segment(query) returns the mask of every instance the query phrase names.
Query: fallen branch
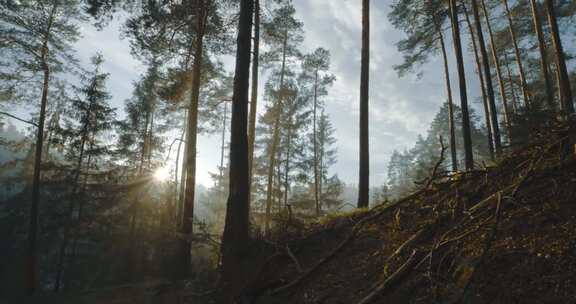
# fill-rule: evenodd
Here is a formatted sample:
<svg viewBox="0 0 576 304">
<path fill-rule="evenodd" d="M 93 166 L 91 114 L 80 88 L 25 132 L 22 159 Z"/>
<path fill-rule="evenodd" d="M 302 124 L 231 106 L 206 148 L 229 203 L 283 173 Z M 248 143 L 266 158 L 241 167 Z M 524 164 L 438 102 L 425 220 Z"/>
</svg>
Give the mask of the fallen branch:
<svg viewBox="0 0 576 304">
<path fill-rule="evenodd" d="M 445 159 L 445 154 L 446 148 L 443 142 L 443 140 L 442 136 L 439 136 L 439 140 L 441 148 L 440 155 L 440 156 L 434 167 L 432 172 L 425 186 L 425 190 L 429 188 L 436 177 L 438 169 Z"/>
<path fill-rule="evenodd" d="M 478 268 L 483 265 L 483 263 L 491 247 L 494 240 L 495 240 L 500 220 L 501 212 L 502 197 L 501 192 L 498 196 L 498 201 L 495 214 L 495 221 L 494 225 L 490 234 L 486 240 L 482 253 L 478 261 L 474 267 L 470 276 L 460 296 L 460 299 L 455 303 L 462 303 L 462 301 L 466 296 L 469 290 L 469 288 L 474 278 Z"/>
<path fill-rule="evenodd" d="M 293 253 L 288 245 L 286 245 L 286 249 L 287 255 L 291 258 L 295 265 L 299 273 L 303 273 L 303 269 L 302 269 L 301 265 L 298 260 Z"/>
<path fill-rule="evenodd" d="M 406 262 L 395 272 L 373 289 L 373 291 L 365 297 L 359 302 L 356 304 L 367 304 L 374 300 L 378 297 L 383 296 L 397 285 L 414 270 L 416 265 L 419 264 L 420 260 L 417 257 L 421 255 L 414 249 L 412 253 Z"/>
</svg>

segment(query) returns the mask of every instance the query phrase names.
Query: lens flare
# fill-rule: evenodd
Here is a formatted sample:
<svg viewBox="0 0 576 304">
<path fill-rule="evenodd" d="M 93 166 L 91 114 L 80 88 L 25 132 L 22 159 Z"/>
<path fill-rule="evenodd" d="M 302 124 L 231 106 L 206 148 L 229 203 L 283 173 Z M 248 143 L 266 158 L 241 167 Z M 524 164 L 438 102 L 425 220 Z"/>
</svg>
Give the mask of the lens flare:
<svg viewBox="0 0 576 304">
<path fill-rule="evenodd" d="M 155 180 L 160 182 L 164 182 L 168 180 L 170 177 L 170 173 L 169 168 L 165 167 L 161 167 L 157 169 L 156 170 L 153 175 Z"/>
</svg>

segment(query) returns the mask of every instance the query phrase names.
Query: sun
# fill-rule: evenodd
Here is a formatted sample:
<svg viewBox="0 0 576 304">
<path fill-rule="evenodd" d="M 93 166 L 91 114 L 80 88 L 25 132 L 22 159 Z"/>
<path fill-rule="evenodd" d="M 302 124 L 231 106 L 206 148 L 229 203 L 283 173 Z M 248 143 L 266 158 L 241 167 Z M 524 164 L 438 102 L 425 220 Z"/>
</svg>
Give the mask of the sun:
<svg viewBox="0 0 576 304">
<path fill-rule="evenodd" d="M 170 173 L 169 168 L 165 167 L 160 167 L 154 172 L 153 176 L 156 181 L 162 182 L 167 181 L 170 177 Z"/>
</svg>

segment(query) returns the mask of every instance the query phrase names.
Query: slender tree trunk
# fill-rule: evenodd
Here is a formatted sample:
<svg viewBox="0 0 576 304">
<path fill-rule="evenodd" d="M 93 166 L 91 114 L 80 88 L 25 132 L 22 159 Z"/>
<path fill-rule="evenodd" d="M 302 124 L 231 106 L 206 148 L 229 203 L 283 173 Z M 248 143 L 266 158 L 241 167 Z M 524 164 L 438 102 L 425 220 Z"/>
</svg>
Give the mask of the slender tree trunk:
<svg viewBox="0 0 576 304">
<path fill-rule="evenodd" d="M 249 144 L 247 136 L 248 116 L 248 103 L 250 64 L 251 36 L 253 0 L 240 0 L 240 17 L 238 29 L 237 47 L 231 122 L 229 197 L 227 203 L 226 221 L 222 241 L 222 284 L 230 302 L 243 287 L 242 270 L 242 262 L 248 247 L 249 235 L 250 184 L 249 151 Z"/>
<path fill-rule="evenodd" d="M 76 196 L 79 185 L 79 181 L 82 169 L 82 165 L 84 161 L 85 147 L 87 141 L 90 134 L 89 125 L 93 106 L 93 102 L 90 102 L 86 112 L 86 120 L 82 128 L 80 147 L 79 154 L 72 182 L 73 187 L 70 195 L 70 199 L 66 216 L 66 221 L 63 225 L 63 238 L 59 249 L 57 267 L 57 271 L 53 289 L 54 292 L 59 292 L 61 287 L 62 279 L 66 262 L 66 253 L 68 246 L 70 235 L 70 230 L 72 225 L 76 200 Z"/>
<path fill-rule="evenodd" d="M 489 111 L 491 115 L 492 135 L 493 133 L 494 146 L 495 154 L 499 156 L 502 152 L 500 130 L 493 86 L 492 82 L 488 56 L 484 40 L 484 37 L 476 0 L 471 0 L 473 14 L 475 22 L 477 36 L 483 69 L 484 80 L 486 87 L 486 91 L 488 99 Z"/>
<path fill-rule="evenodd" d="M 276 161 L 276 157 L 277 147 L 279 143 L 280 136 L 279 132 L 280 126 L 280 118 L 282 110 L 285 71 L 286 67 L 286 57 L 288 34 L 285 30 L 284 34 L 284 38 L 282 56 L 282 61 L 280 77 L 280 86 L 277 103 L 274 108 L 275 122 L 274 120 L 272 143 L 270 148 L 268 173 L 267 190 L 265 221 L 265 233 L 268 233 L 270 229 L 270 220 L 272 203 L 274 172 Z"/>
<path fill-rule="evenodd" d="M 486 23 L 488 31 L 492 56 L 494 64 L 496 70 L 496 74 L 499 86 L 500 95 L 504 114 L 504 121 L 507 129 L 508 137 L 510 141 L 512 140 L 511 135 L 511 124 L 510 120 L 509 109 L 504 83 L 503 76 L 502 77 L 500 62 L 495 43 L 489 15 L 488 11 L 485 4 L 485 0 L 480 0 Z"/>
<path fill-rule="evenodd" d="M 482 66 L 478 51 L 478 48 L 476 42 L 476 38 L 472 24 L 470 20 L 469 13 L 464 5 L 465 18 L 469 31 L 471 38 L 473 49 L 474 59 L 475 57 L 476 69 L 478 74 L 481 90 L 482 99 L 484 112 L 485 122 L 487 130 L 487 135 L 489 152 L 491 160 L 494 161 L 495 157 L 493 134 L 493 128 L 491 120 L 491 113 L 488 101 L 484 79 L 484 76 L 482 72 Z"/>
<path fill-rule="evenodd" d="M 458 164 L 456 146 L 456 141 L 454 119 L 453 100 L 452 96 L 452 92 L 450 80 L 449 66 L 443 32 L 441 27 L 435 16 L 434 19 L 436 30 L 439 36 L 440 43 L 444 69 L 445 83 L 448 101 L 448 111 L 450 139 L 450 149 L 451 155 L 452 169 L 454 172 L 458 171 Z"/>
<path fill-rule="evenodd" d="M 38 211 L 40 196 L 41 176 L 42 156 L 44 136 L 44 128 L 49 89 L 50 77 L 50 68 L 47 62 L 47 58 L 49 50 L 48 45 L 55 16 L 58 2 L 53 0 L 53 2 L 42 44 L 40 60 L 43 72 L 43 82 L 41 99 L 40 104 L 40 111 L 37 128 L 33 175 L 30 214 L 27 240 L 28 244 L 27 253 L 25 290 L 28 295 L 32 295 L 36 292 L 37 274 L 37 245 L 38 223 Z"/>
<path fill-rule="evenodd" d="M 317 128 L 317 108 L 318 86 L 319 77 L 318 72 L 318 67 L 315 72 L 314 88 L 313 107 L 313 133 L 314 167 L 314 192 L 315 208 L 316 216 L 319 217 L 320 215 L 319 186 L 318 157 L 318 151 Z"/>
<path fill-rule="evenodd" d="M 511 70 L 508 62 L 508 57 L 505 51 L 504 53 L 503 51 L 505 63 L 505 68 L 506 68 L 508 80 L 510 88 L 510 95 L 512 99 L 512 105 L 513 113 L 517 114 L 518 112 L 518 102 L 515 89 L 514 86 L 514 82 Z"/>
<path fill-rule="evenodd" d="M 202 70 L 203 54 L 203 42 L 206 17 L 206 10 L 204 0 L 198 0 L 196 4 L 197 6 L 197 14 L 196 35 L 194 44 L 195 50 L 193 69 L 191 92 L 190 107 L 188 114 L 188 130 L 186 144 L 187 148 L 186 161 L 186 173 L 184 201 L 182 216 L 179 229 L 182 237 L 179 241 L 180 245 L 181 264 L 183 277 L 187 276 L 190 272 L 191 258 L 190 254 L 191 248 L 191 237 L 193 233 L 194 209 L 196 165 L 197 143 L 198 113 L 200 86 L 200 79 Z"/>
<path fill-rule="evenodd" d="M 543 76 L 545 84 L 546 96 L 546 101 L 549 108 L 554 108 L 553 98 L 552 85 L 548 69 L 548 64 L 546 54 L 546 44 L 543 32 L 540 18 L 537 5 L 535 0 L 530 0 L 532 12 L 532 17 L 534 25 L 534 29 L 537 36 L 538 42 L 538 46 L 540 53 L 540 60 L 542 76 Z"/>
<path fill-rule="evenodd" d="M 224 174 L 224 165 L 225 145 L 226 128 L 227 120 L 227 104 L 228 103 L 224 102 L 224 113 L 222 129 L 221 145 L 220 166 L 220 183 L 222 183 Z"/>
<path fill-rule="evenodd" d="M 461 42 L 460 31 L 456 1 L 457 0 L 449 0 L 451 20 L 455 54 L 456 55 L 458 71 L 462 118 L 462 127 L 464 143 L 465 157 L 465 164 L 466 170 L 472 170 L 474 166 L 470 125 L 468 106 L 466 83 L 464 65 Z"/>
<path fill-rule="evenodd" d="M 529 110 L 531 101 L 524 70 L 521 58 L 520 48 L 519 48 L 517 40 L 516 33 L 514 29 L 514 23 L 512 14 L 509 7 L 508 0 L 503 0 L 505 8 L 508 21 L 508 26 L 515 54 L 515 58 L 519 73 L 522 90 L 524 101 L 524 105 Z"/>
<path fill-rule="evenodd" d="M 359 149 L 360 153 L 359 172 L 358 199 L 357 204 L 358 208 L 364 208 L 368 207 L 369 201 L 369 177 L 370 173 L 369 166 L 369 79 L 370 45 L 370 0 L 362 0 L 362 38 L 360 88 L 360 142 Z"/>
<path fill-rule="evenodd" d="M 289 184 L 290 159 L 291 149 L 291 140 L 292 134 L 291 130 L 292 126 L 292 117 L 290 114 L 288 117 L 289 122 L 288 123 L 287 137 L 286 148 L 285 172 L 284 185 L 284 208 L 287 208 L 288 204 L 288 194 L 290 185 Z"/>
<path fill-rule="evenodd" d="M 249 145 L 249 166 L 250 188 L 252 187 L 254 160 L 254 154 L 255 136 L 257 112 L 258 89 L 259 73 L 259 56 L 260 34 L 260 0 L 254 0 L 254 27 L 252 64 L 251 78 L 251 97 L 249 117 L 248 143 Z"/>
<path fill-rule="evenodd" d="M 565 55 L 563 49 L 559 31 L 555 13 L 554 4 L 552 0 L 545 0 L 552 38 L 556 63 L 559 73 L 560 102 L 564 111 L 569 114 L 573 114 L 575 111 L 572 96 L 572 92 L 566 64 Z"/>
</svg>

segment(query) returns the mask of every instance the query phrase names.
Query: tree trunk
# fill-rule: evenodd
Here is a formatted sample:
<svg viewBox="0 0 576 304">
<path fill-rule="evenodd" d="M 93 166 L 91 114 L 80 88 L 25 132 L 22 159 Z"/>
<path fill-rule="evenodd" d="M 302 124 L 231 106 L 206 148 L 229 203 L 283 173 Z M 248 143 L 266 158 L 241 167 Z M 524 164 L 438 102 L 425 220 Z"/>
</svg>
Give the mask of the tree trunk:
<svg viewBox="0 0 576 304">
<path fill-rule="evenodd" d="M 476 66 L 477 71 L 481 88 L 481 90 L 483 105 L 486 128 L 487 128 L 487 133 L 489 151 L 491 160 L 494 161 L 495 159 L 494 143 L 493 136 L 493 129 L 491 121 L 491 113 L 486 92 L 486 88 L 484 80 L 484 76 L 482 72 L 482 66 L 481 61 L 479 56 L 476 42 L 476 38 L 468 12 L 464 6 L 465 19 L 468 27 L 471 38 Z"/>
<path fill-rule="evenodd" d="M 255 137 L 257 110 L 258 91 L 259 71 L 259 56 L 260 34 L 260 0 L 254 0 L 254 27 L 252 64 L 251 79 L 252 77 L 251 90 L 251 97 L 249 117 L 248 143 L 249 145 L 249 167 L 250 189 L 252 185 L 253 173 L 253 168 Z"/>
<path fill-rule="evenodd" d="M 491 115 L 491 122 L 495 154 L 500 156 L 502 150 L 500 131 L 494 91 L 492 83 L 491 74 L 489 63 L 488 55 L 486 50 L 480 17 L 478 12 L 478 8 L 476 0 L 472 0 L 472 9 L 475 22 L 479 49 L 480 49 L 481 60 L 483 65 L 483 72 L 488 100 L 489 111 Z"/>
<path fill-rule="evenodd" d="M 43 83 L 40 107 L 40 111 L 37 128 L 33 175 L 29 225 L 27 240 L 28 244 L 27 256 L 25 277 L 26 275 L 25 288 L 26 294 L 32 295 L 36 292 L 37 270 L 37 244 L 38 222 L 38 211 L 40 195 L 42 156 L 44 137 L 44 128 L 49 89 L 50 75 L 50 68 L 47 62 L 48 50 L 48 42 L 50 38 L 52 26 L 58 5 L 58 1 L 53 1 L 49 18 L 42 45 L 40 59 L 43 71 Z"/>
<path fill-rule="evenodd" d="M 180 223 L 180 232 L 182 237 L 179 241 L 179 247 L 181 258 L 181 263 L 182 277 L 186 277 L 190 271 L 190 266 L 191 258 L 190 254 L 191 248 L 191 237 L 193 233 L 195 187 L 197 143 L 198 113 L 200 86 L 200 80 L 202 68 L 203 44 L 204 31 L 206 18 L 206 10 L 204 0 L 197 0 L 197 15 L 196 34 L 194 46 L 195 50 L 193 69 L 191 92 L 190 106 L 188 114 L 188 130 L 186 144 L 187 149 L 186 160 L 186 174 L 184 200 L 182 216 Z"/>
<path fill-rule="evenodd" d="M 554 108 L 553 98 L 552 85 L 548 69 L 548 64 L 546 54 L 546 45 L 541 22 L 536 2 L 535 0 L 530 0 L 532 12 L 532 17 L 534 25 L 535 32 L 537 36 L 540 55 L 541 72 L 545 82 L 546 98 L 547 105 L 550 109 Z"/>
<path fill-rule="evenodd" d="M 451 155 L 452 169 L 454 172 L 458 171 L 458 164 L 456 148 L 456 144 L 455 129 L 454 120 L 453 101 L 452 94 L 448 61 L 445 44 L 443 32 L 441 27 L 435 16 L 434 19 L 436 30 L 439 36 L 440 43 L 444 69 L 445 83 L 447 93 L 448 103 L 448 111 L 450 139 L 450 149 Z"/>
<path fill-rule="evenodd" d="M 569 114 L 575 113 L 572 97 L 572 92 L 566 64 L 565 55 L 563 49 L 559 31 L 555 13 L 554 4 L 552 0 L 545 0 L 545 4 L 547 9 L 547 12 L 553 44 L 556 63 L 559 73 L 560 102 L 564 111 Z"/>
<path fill-rule="evenodd" d="M 318 151 L 317 128 L 317 106 L 318 84 L 318 68 L 316 68 L 315 75 L 314 86 L 313 109 L 313 146 L 314 154 L 313 158 L 314 166 L 314 193 L 315 207 L 316 217 L 320 216 L 319 186 L 318 157 Z"/>
<path fill-rule="evenodd" d="M 500 62 L 495 44 L 494 37 L 491 25 L 490 18 L 488 11 L 485 4 L 485 0 L 480 0 L 486 23 L 488 31 L 490 42 L 491 51 L 494 64 L 496 70 L 496 74 L 499 85 L 501 99 L 503 108 L 505 125 L 506 125 L 508 136 L 508 138 L 511 142 L 511 125 L 508 104 L 504 83 L 503 77 L 501 71 Z"/>
<path fill-rule="evenodd" d="M 529 110 L 531 101 L 524 70 L 521 58 L 520 49 L 518 45 L 517 40 L 516 34 L 513 25 L 514 23 L 512 15 L 509 7 L 508 0 L 503 0 L 505 7 L 507 17 L 508 21 L 508 26 L 515 53 L 515 58 L 519 73 L 523 96 L 524 100 L 524 106 Z"/>
<path fill-rule="evenodd" d="M 359 151 L 360 151 L 358 196 L 357 207 L 362 208 L 368 207 L 369 201 L 369 115 L 369 79 L 370 45 L 370 17 L 369 0 L 362 0 L 362 34 L 360 92 L 360 140 Z"/>
<path fill-rule="evenodd" d="M 270 221 L 272 202 L 274 171 L 276 160 L 277 147 L 279 143 L 280 136 L 279 132 L 280 126 L 280 118 L 282 109 L 285 71 L 286 67 L 286 57 L 288 34 L 285 30 L 284 34 L 284 38 L 282 56 L 282 63 L 280 75 L 280 86 L 277 103 L 274 110 L 275 118 L 272 143 L 269 153 L 269 165 L 268 169 L 267 192 L 266 204 L 265 221 L 265 233 L 268 233 L 270 229 Z"/>
<path fill-rule="evenodd" d="M 229 303 L 236 296 L 238 291 L 243 288 L 242 269 L 241 263 L 245 255 L 245 251 L 248 247 L 249 233 L 250 182 L 249 177 L 250 171 L 248 163 L 249 157 L 249 145 L 247 136 L 249 80 L 250 66 L 251 36 L 253 0 L 242 0 L 240 4 L 240 18 L 238 28 L 237 48 L 231 123 L 229 197 L 227 203 L 226 221 L 222 241 L 222 283 Z"/>
<path fill-rule="evenodd" d="M 518 103 L 516 94 L 514 86 L 514 82 L 511 70 L 508 62 L 508 57 L 506 53 L 507 52 L 503 52 L 504 56 L 505 66 L 507 73 L 508 81 L 510 88 L 510 95 L 512 99 L 512 105 L 513 113 L 516 114 L 518 113 Z"/>
<path fill-rule="evenodd" d="M 286 153 L 285 168 L 284 189 L 284 208 L 287 208 L 288 204 L 289 181 L 290 162 L 290 158 L 291 150 L 290 151 L 291 143 L 291 139 L 292 117 L 290 114 L 288 118 L 289 121 L 287 131 Z"/>
<path fill-rule="evenodd" d="M 459 80 L 459 84 L 462 116 L 462 126 L 464 143 L 465 157 L 465 164 L 466 170 L 472 170 L 474 166 L 470 125 L 468 106 L 466 83 L 464 65 L 461 42 L 460 31 L 456 1 L 457 0 L 449 0 L 454 47 L 455 55 L 457 60 L 457 64 Z"/>
</svg>

